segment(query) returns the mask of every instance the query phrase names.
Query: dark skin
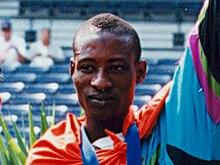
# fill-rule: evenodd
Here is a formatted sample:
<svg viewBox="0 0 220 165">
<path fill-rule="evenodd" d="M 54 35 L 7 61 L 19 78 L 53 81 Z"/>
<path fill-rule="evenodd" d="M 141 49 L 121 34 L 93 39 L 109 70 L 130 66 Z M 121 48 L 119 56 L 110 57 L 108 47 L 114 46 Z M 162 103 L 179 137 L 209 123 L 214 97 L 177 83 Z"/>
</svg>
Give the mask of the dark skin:
<svg viewBox="0 0 220 165">
<path fill-rule="evenodd" d="M 89 35 L 83 33 L 79 34 L 76 38 L 76 43 L 74 48 L 75 52 L 75 58 L 71 60 L 70 67 L 71 75 L 75 85 L 79 101 L 85 112 L 86 121 L 85 128 L 91 142 L 97 140 L 98 138 L 106 136 L 105 129 L 107 129 L 115 133 L 122 132 L 123 123 L 132 103 L 134 95 L 135 85 L 142 82 L 146 75 L 146 61 L 136 61 L 135 51 L 131 50 L 131 36 L 117 36 L 113 34 L 105 32 L 100 34 L 94 32 Z M 79 43 L 77 38 L 81 38 Z"/>
</svg>

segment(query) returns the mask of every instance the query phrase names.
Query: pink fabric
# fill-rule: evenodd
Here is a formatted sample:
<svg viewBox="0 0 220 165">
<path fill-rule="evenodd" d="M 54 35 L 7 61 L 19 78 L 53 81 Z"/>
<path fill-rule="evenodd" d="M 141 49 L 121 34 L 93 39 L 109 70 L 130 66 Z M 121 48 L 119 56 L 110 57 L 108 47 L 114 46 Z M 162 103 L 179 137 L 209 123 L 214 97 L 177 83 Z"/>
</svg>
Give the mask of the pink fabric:
<svg viewBox="0 0 220 165">
<path fill-rule="evenodd" d="M 216 96 L 213 90 L 209 85 L 208 79 L 206 74 L 203 69 L 200 57 L 200 49 L 199 38 L 197 34 L 194 34 L 190 36 L 190 46 L 192 53 L 193 60 L 195 68 L 197 75 L 205 94 L 206 104 L 207 111 L 211 118 L 215 124 L 218 124 L 220 120 L 220 101 Z"/>
</svg>

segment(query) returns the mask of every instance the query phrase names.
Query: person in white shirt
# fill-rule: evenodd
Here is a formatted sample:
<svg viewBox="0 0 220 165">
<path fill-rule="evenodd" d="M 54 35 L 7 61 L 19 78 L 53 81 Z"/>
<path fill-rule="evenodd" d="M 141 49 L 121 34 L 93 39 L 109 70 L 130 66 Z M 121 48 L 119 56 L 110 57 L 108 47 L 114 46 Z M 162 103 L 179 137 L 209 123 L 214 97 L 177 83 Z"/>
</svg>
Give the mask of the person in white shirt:
<svg viewBox="0 0 220 165">
<path fill-rule="evenodd" d="M 3 20 L 2 24 L 1 25 L 2 32 L 2 36 L 0 36 L 0 63 L 3 67 L 12 68 L 16 67 L 22 64 L 19 63 L 24 61 L 27 54 L 26 45 L 26 43 L 24 39 L 20 37 L 13 34 L 12 33 L 12 25 L 10 21 L 8 20 Z"/>
<path fill-rule="evenodd" d="M 64 54 L 61 48 L 52 44 L 50 39 L 51 37 L 51 33 L 50 29 L 46 28 L 45 28 L 41 30 L 40 39 L 40 40 L 35 42 L 30 45 L 30 48 L 28 52 L 29 60 L 31 61 L 30 66 L 37 67 L 49 67 L 53 65 L 55 61 L 56 62 L 62 62 L 66 59 L 65 58 Z"/>
</svg>

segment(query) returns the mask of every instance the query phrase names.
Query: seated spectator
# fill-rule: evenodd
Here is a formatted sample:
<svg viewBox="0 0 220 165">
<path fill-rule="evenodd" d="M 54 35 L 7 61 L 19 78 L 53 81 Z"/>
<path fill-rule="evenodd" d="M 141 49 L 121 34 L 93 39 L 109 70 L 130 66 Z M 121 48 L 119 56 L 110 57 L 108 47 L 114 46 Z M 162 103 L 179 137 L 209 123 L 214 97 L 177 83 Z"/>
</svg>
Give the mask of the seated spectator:
<svg viewBox="0 0 220 165">
<path fill-rule="evenodd" d="M 50 38 L 51 40 L 51 33 L 50 29 L 45 28 L 41 30 L 40 39 L 40 40 L 30 45 L 30 48 L 28 52 L 29 60 L 31 61 L 30 65 L 34 67 L 49 67 L 53 65 L 55 61 L 56 62 L 63 62 L 65 59 L 64 54 L 61 48 L 52 44 Z M 42 62 L 43 60 L 43 64 Z"/>
<path fill-rule="evenodd" d="M 17 36 L 13 34 L 12 33 L 12 25 L 10 21 L 5 19 L 2 23 L 1 26 L 2 32 L 2 36 L 0 36 L 0 64 L 4 65 L 2 66 L 4 67 L 11 68 L 16 67 L 20 65 L 20 62 L 23 62 L 25 58 L 27 53 L 26 48 L 26 44 L 23 38 Z"/>
</svg>

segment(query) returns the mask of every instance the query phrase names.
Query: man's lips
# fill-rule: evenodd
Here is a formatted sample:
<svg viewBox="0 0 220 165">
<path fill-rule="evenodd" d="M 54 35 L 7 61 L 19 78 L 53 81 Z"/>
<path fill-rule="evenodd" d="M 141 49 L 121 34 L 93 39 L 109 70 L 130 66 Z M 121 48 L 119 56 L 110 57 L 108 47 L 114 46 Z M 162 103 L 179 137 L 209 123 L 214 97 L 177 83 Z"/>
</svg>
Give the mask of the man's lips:
<svg viewBox="0 0 220 165">
<path fill-rule="evenodd" d="M 89 99 L 93 99 L 102 101 L 115 100 L 115 97 L 111 95 L 101 94 L 95 94 L 97 95 L 92 95 L 88 96 Z"/>
<path fill-rule="evenodd" d="M 112 96 L 114 95 L 104 94 L 94 94 L 96 95 L 91 95 L 87 97 L 91 103 L 92 103 L 100 107 L 111 104 L 116 101 L 116 97 Z"/>
</svg>

